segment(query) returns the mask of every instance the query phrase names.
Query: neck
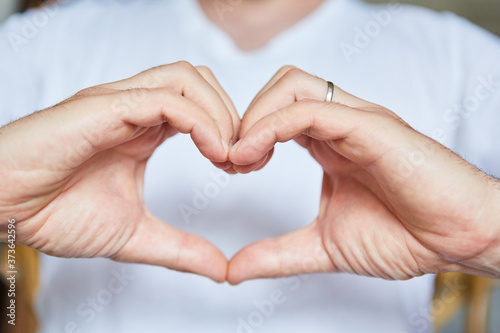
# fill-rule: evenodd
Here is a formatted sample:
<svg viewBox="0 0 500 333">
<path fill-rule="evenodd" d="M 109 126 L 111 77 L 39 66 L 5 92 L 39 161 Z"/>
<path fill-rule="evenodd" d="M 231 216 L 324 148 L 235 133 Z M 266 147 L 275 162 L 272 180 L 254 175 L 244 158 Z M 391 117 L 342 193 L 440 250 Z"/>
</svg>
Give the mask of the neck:
<svg viewBox="0 0 500 333">
<path fill-rule="evenodd" d="M 198 0 L 209 20 L 225 31 L 234 41 L 238 48 L 244 51 L 252 51 L 260 48 L 269 42 L 272 38 L 301 20 L 306 17 L 318 7 L 324 0 L 221 0 Z"/>
</svg>

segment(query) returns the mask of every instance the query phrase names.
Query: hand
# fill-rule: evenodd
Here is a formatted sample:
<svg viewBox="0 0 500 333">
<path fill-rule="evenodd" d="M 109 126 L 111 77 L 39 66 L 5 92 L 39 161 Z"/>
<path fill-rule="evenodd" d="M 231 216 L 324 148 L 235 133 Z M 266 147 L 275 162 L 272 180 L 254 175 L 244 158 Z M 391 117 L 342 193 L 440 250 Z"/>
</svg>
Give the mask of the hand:
<svg viewBox="0 0 500 333">
<path fill-rule="evenodd" d="M 324 176 L 319 215 L 308 227 L 277 238 L 259 241 L 244 248 L 231 259 L 228 272 L 228 282 L 235 284 L 249 279 L 318 272 L 346 272 L 389 279 L 406 279 L 428 273 L 458 271 L 498 277 L 500 270 L 500 254 L 499 245 L 500 225 L 498 221 L 500 202 L 498 182 L 487 176 L 444 147 L 414 130 L 391 111 L 353 96 L 336 87 L 333 102 L 324 103 L 327 85 L 325 81 L 294 68 L 284 67 L 256 97 L 242 120 L 239 142 L 231 150 L 229 155 L 238 172 L 249 172 L 262 167 L 269 160 L 275 143 L 294 139 L 308 150 L 324 170 Z"/>
<path fill-rule="evenodd" d="M 120 261 L 151 264 L 204 275 L 222 283 L 226 277 L 227 261 L 223 254 L 205 239 L 176 229 L 154 217 L 145 206 L 143 199 L 143 186 L 146 163 L 154 151 L 163 141 L 179 132 L 189 133 L 202 154 L 218 166 L 231 172 L 232 165 L 228 160 L 228 147 L 237 137 L 240 120 L 231 102 L 207 68 L 196 68 L 183 62 L 152 69 L 126 80 L 86 89 L 57 105 L 14 122 L 0 129 L 0 214 L 2 225 L 12 218 L 16 218 L 17 242 L 34 248 L 47 254 L 62 257 L 105 257 Z M 1 234 L 3 240 L 7 239 L 5 226 Z"/>
</svg>

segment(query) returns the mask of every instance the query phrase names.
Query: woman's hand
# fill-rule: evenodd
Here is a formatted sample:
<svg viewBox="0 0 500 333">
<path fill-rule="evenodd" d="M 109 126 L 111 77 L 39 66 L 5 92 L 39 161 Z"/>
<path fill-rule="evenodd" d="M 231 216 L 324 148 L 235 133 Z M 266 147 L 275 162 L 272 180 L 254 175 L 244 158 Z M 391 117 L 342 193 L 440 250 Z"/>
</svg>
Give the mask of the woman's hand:
<svg viewBox="0 0 500 333">
<path fill-rule="evenodd" d="M 34 248 L 47 254 L 62 257 L 105 257 L 120 261 L 151 264 L 204 275 L 220 282 L 226 279 L 227 260 L 219 250 L 203 238 L 183 232 L 155 218 L 144 204 L 143 195 L 144 174 L 147 161 L 154 151 L 163 141 L 179 132 L 189 133 L 202 154 L 221 168 L 233 173 L 228 157 L 228 147 L 237 137 L 240 120 L 230 100 L 207 68 L 195 68 L 185 61 L 148 70 L 129 79 L 86 89 L 57 105 L 14 122 L 0 129 L 0 216 L 2 220 L 1 240 L 7 240 L 7 220 L 16 219 L 17 242 Z"/>
<path fill-rule="evenodd" d="M 325 102 L 327 83 L 295 68 L 287 67 L 282 69 L 256 97 L 242 120 L 241 139 L 232 149 L 229 156 L 238 172 L 249 172 L 263 167 L 272 154 L 274 144 L 294 139 L 308 150 L 325 171 L 318 217 L 304 229 L 273 239 L 259 241 L 246 247 L 233 257 L 229 266 L 228 277 L 229 283 L 238 283 L 248 279 L 317 272 L 346 272 L 389 279 L 406 279 L 428 273 L 457 271 L 498 277 L 500 272 L 500 191 L 498 182 L 480 171 L 443 146 L 414 130 L 394 113 L 382 107 L 360 99 L 336 88 L 332 102 Z"/>
</svg>

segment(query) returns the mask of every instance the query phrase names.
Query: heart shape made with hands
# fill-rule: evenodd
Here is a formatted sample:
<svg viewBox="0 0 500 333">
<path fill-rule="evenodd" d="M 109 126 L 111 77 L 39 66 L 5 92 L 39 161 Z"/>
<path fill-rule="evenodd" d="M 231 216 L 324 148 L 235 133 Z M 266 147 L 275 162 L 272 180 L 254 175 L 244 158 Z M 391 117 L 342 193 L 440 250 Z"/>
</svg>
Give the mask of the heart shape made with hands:
<svg viewBox="0 0 500 333">
<path fill-rule="evenodd" d="M 453 268 L 437 253 L 446 253 L 447 258 L 457 258 L 474 252 L 474 235 L 464 231 L 460 245 L 439 238 L 451 229 L 447 216 L 459 216 L 465 225 L 476 217 L 471 215 L 480 209 L 483 201 L 473 202 L 469 198 L 484 198 L 484 187 L 473 185 L 462 195 L 446 184 L 458 184 L 454 174 L 466 175 L 460 185 L 479 184 L 478 179 L 458 156 L 444 151 L 440 145 L 415 131 L 389 110 L 358 98 L 336 87 L 332 102 L 325 102 L 327 82 L 293 67 L 283 67 L 256 96 L 241 120 L 227 95 L 207 68 L 195 68 L 183 62 L 149 70 L 129 79 L 87 89 L 41 114 L 28 117 L 2 128 L 3 142 L 23 142 L 23 149 L 0 143 L 0 152 L 12 157 L 2 167 L 10 172 L 10 177 L 0 177 L 2 188 L 15 188 L 8 200 L 14 208 L 0 209 L 2 215 L 18 218 L 19 242 L 51 255 L 63 257 L 107 257 L 118 261 L 150 264 L 207 276 L 215 281 L 236 284 L 249 279 L 319 272 L 345 272 L 391 279 L 403 279 Z M 263 168 L 271 158 L 275 143 L 294 140 L 308 150 L 325 171 L 318 217 L 307 227 L 277 238 L 258 241 L 243 248 L 229 262 L 219 249 L 202 237 L 184 232 L 156 218 L 146 207 L 143 196 L 144 171 L 150 156 L 163 141 L 178 132 L 189 133 L 202 154 L 218 167 L 230 173 L 247 173 Z M 429 168 L 420 167 L 409 177 L 399 171 L 401 156 L 410 152 L 426 150 Z M 448 210 L 434 203 L 453 199 Z M 39 140 L 25 140 L 26 132 Z M 43 154 L 24 154 L 23 151 L 37 151 Z M 151 72 L 160 78 L 150 82 Z M 427 196 L 430 187 L 438 194 Z M 110 119 L 104 109 L 114 114 Z M 72 157 L 68 162 L 68 148 Z M 0 196 L 0 203 L 8 201 Z"/>
</svg>

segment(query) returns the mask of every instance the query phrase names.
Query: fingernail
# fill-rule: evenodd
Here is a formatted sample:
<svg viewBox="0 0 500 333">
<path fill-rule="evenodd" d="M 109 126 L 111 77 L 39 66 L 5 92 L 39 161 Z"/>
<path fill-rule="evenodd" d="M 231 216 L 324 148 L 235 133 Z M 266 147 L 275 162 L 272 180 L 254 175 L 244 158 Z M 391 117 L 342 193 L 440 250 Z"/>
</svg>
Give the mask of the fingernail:
<svg viewBox="0 0 500 333">
<path fill-rule="evenodd" d="M 242 141 L 243 140 L 240 140 L 234 144 L 231 149 L 232 152 L 236 152 L 236 151 L 240 145 Z"/>
<path fill-rule="evenodd" d="M 221 139 L 221 142 L 224 149 L 227 154 L 229 152 L 229 148 L 228 144 L 223 140 L 225 139 Z"/>
</svg>

